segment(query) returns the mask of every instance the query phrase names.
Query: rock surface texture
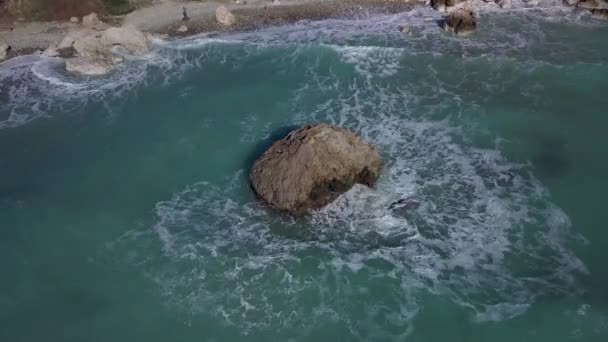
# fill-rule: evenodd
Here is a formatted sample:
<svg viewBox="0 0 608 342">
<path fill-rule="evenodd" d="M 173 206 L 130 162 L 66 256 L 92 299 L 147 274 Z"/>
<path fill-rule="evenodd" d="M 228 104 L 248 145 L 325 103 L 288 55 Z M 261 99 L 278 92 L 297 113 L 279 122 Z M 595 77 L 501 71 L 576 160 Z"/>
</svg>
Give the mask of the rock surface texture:
<svg viewBox="0 0 608 342">
<path fill-rule="evenodd" d="M 5 59 L 6 59 L 9 48 L 7 44 L 0 43 L 0 61 L 2 61 Z"/>
<path fill-rule="evenodd" d="M 230 26 L 234 24 L 236 20 L 235 19 L 234 15 L 224 6 L 220 6 L 216 9 L 215 16 L 216 16 L 216 20 L 223 25 L 228 26 Z"/>
<path fill-rule="evenodd" d="M 472 33 L 476 30 L 477 26 L 477 16 L 473 9 L 462 8 L 453 11 L 449 13 L 444 22 L 444 29 L 449 32 L 452 32 L 459 35 L 468 35 Z"/>
<path fill-rule="evenodd" d="M 260 197 L 273 207 L 297 216 L 303 214 L 306 210 L 323 207 L 356 184 L 373 185 L 379 176 L 382 166 L 379 154 L 373 146 L 365 142 L 353 133 L 343 128 L 321 124 L 316 124 L 303 127 L 292 132 L 285 138 L 276 142 L 255 162 L 250 176 L 253 188 Z"/>
<path fill-rule="evenodd" d="M 66 70 L 71 72 L 75 72 L 83 75 L 96 76 L 103 75 L 108 73 L 115 67 L 109 59 L 94 57 L 78 57 L 65 60 L 66 66 Z"/>
</svg>

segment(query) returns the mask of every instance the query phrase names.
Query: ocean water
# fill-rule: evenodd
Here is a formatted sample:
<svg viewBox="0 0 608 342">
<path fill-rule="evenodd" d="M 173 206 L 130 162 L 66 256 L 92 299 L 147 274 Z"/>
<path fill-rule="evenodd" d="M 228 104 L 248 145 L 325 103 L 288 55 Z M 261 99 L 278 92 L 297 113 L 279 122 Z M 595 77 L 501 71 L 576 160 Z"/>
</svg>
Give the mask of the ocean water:
<svg viewBox="0 0 608 342">
<path fill-rule="evenodd" d="M 108 77 L 86 79 L 64 73 L 58 60 L 24 57 L 0 64 L 0 341 L 608 341 L 608 211 L 603 207 L 608 183 L 608 115 L 608 25 L 548 0 L 538 8 L 517 4 L 511 11 L 482 10 L 480 31 L 468 38 L 451 37 L 437 26 L 440 14 L 424 7 L 396 15 L 373 14 L 357 19 L 298 23 L 254 32 L 200 36 L 156 44 L 152 53 L 142 58 L 127 57 L 127 62 Z M 345 126 L 377 146 L 386 165 L 375 189 L 356 186 L 327 207 L 297 220 L 270 211 L 257 201 L 248 183 L 248 169 L 261 151 L 295 127 L 316 121 Z M 410 197 L 421 203 L 415 211 L 389 209 L 391 202 Z M 402 37 L 395 27 L 404 23 L 412 27 L 412 37 Z"/>
</svg>

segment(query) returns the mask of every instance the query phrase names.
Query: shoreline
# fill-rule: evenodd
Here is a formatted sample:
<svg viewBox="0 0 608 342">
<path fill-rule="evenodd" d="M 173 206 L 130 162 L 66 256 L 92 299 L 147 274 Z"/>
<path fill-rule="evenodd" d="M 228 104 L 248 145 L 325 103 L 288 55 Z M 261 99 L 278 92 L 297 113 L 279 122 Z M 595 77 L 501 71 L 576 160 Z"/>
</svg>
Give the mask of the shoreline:
<svg viewBox="0 0 608 342">
<path fill-rule="evenodd" d="M 86 25 L 82 22 L 84 18 L 73 18 L 69 21 L 0 23 L 0 48 L 9 47 L 5 57 L 0 50 L 0 62 L 23 55 L 41 55 L 45 50 L 57 47 L 67 35 L 75 31 L 90 30 L 100 31 L 113 27 L 134 26 L 137 30 L 163 38 L 182 38 L 205 33 L 242 32 L 253 31 L 270 27 L 290 24 L 304 20 L 316 21 L 334 18 L 347 19 L 354 19 L 372 15 L 400 13 L 413 10 L 419 6 L 429 6 L 437 10 L 445 19 L 449 13 L 465 8 L 473 14 L 471 20 L 476 21 L 476 14 L 488 6 L 493 6 L 499 10 L 508 10 L 514 7 L 534 7 L 547 0 L 523 0 L 512 6 L 511 0 L 450 0 L 404 0 L 272 0 L 226 0 L 198 1 L 158 0 L 161 1 L 148 6 L 138 8 L 126 15 L 101 17 L 97 25 Z M 569 7 L 574 11 L 584 11 L 601 20 L 608 20 L 608 0 L 563 0 L 555 5 Z M 224 5 L 234 17 L 234 23 L 228 26 L 219 23 L 216 17 L 216 9 Z M 472 22 L 472 30 L 466 32 L 461 28 L 447 28 L 453 33 L 463 35 L 474 32 L 477 24 Z M 182 21 L 182 8 L 187 8 L 189 20 Z M 407 29 L 407 23 L 394 28 L 398 30 Z M 462 18 L 458 17 L 455 22 L 462 22 Z M 589 4 L 594 1 L 594 6 Z"/>
<path fill-rule="evenodd" d="M 250 0 L 245 4 L 214 2 L 167 2 L 137 9 L 127 15 L 102 17 L 101 19 L 107 27 L 120 26 L 128 24 L 148 33 L 171 38 L 182 38 L 208 32 L 244 32 L 293 23 L 303 20 L 315 21 L 333 18 L 352 18 L 373 14 L 389 14 L 407 11 L 419 5 L 424 5 L 424 0 L 285 0 L 279 4 L 258 0 Z M 6 60 L 25 55 L 40 54 L 51 46 L 56 45 L 71 31 L 83 28 L 81 23 L 50 21 L 52 22 L 17 22 L 0 25 L 0 42 L 9 45 L 12 49 L 7 52 Z M 223 4 L 235 15 L 235 25 L 225 26 L 216 21 L 215 9 Z M 187 22 L 182 21 L 182 7 L 186 7 L 190 18 Z M 177 30 L 183 25 L 189 29 L 184 33 Z"/>
</svg>

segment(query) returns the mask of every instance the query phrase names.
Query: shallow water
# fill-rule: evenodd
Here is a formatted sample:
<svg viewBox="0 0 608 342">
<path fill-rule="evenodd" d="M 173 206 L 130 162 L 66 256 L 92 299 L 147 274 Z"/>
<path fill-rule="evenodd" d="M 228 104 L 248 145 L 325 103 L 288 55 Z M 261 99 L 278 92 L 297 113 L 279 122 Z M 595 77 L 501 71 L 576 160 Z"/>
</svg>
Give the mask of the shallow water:
<svg viewBox="0 0 608 342">
<path fill-rule="evenodd" d="M 604 341 L 608 336 L 608 277 L 604 271 L 608 244 L 602 194 L 608 189 L 606 147 L 608 64 L 608 25 L 549 2 L 542 8 L 482 13 L 480 33 L 468 38 L 454 38 L 437 29 L 438 13 L 425 9 L 389 16 L 376 15 L 366 19 L 305 22 L 253 32 L 157 43 L 151 56 L 130 60 L 112 75 L 98 79 L 75 78 L 61 71 L 60 62 L 29 57 L 4 63 L 0 68 L 0 257 L 3 280 L 0 284 L 0 341 L 222 341 L 226 340 L 497 341 Z M 267 146 L 293 128 L 312 121 L 344 125 L 378 146 L 386 165 L 375 190 L 357 186 L 329 206 L 297 221 L 269 211 L 255 200 L 247 180 L 248 167 Z M 421 203 L 415 211 L 390 209 L 391 202 L 410 197 Z M 404 40 L 394 28 L 407 21 L 415 33 Z"/>
</svg>

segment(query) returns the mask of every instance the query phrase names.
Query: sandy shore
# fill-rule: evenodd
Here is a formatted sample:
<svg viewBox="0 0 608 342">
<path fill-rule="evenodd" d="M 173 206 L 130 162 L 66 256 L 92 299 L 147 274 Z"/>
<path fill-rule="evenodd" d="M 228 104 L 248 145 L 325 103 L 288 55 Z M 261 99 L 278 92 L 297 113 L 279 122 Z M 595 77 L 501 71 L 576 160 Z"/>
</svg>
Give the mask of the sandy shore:
<svg viewBox="0 0 608 342">
<path fill-rule="evenodd" d="M 134 25 L 143 31 L 174 36 L 185 36 L 205 32 L 240 31 L 253 30 L 269 26 L 291 23 L 303 20 L 318 20 L 335 17 L 353 17 L 375 13 L 395 13 L 408 10 L 414 5 L 422 2 L 418 0 L 284 0 L 279 3 L 273 3 L 266 0 L 241 0 L 237 3 L 232 1 L 180 2 L 169 0 L 158 4 L 136 10 L 126 16 L 101 18 L 103 21 L 113 26 L 128 24 Z M 36 22 L 26 23 L 17 22 L 0 26 L 0 42 L 12 46 L 7 58 L 44 51 L 50 45 L 59 43 L 71 29 L 79 28 L 80 24 L 65 22 Z M 235 25 L 226 28 L 215 20 L 215 9 L 224 4 L 234 15 L 236 19 Z M 182 10 L 185 6 L 190 20 L 186 22 L 182 22 Z M 189 30 L 184 33 L 176 32 L 181 25 L 186 25 Z"/>
</svg>

